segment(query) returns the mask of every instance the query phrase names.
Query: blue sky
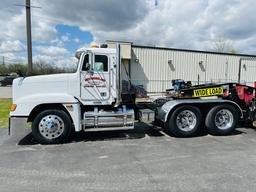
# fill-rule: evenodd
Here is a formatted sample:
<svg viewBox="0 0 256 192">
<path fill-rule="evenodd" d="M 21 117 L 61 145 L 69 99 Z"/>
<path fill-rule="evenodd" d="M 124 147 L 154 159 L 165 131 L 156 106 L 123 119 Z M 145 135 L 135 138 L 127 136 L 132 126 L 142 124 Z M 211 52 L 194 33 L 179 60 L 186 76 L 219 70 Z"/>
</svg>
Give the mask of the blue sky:
<svg viewBox="0 0 256 192">
<path fill-rule="evenodd" d="M 47 42 L 33 41 L 33 45 L 34 47 L 39 46 L 49 46 L 52 44 L 56 44 L 59 42 L 63 43 L 62 44 L 61 46 L 65 47 L 70 53 L 74 53 L 77 49 L 83 46 L 89 45 L 93 42 L 93 38 L 92 34 L 88 31 L 81 31 L 78 26 L 74 26 L 62 25 L 60 24 L 55 27 L 56 31 L 56 38 L 53 40 L 49 42 Z M 34 48 L 33 54 L 34 52 L 34 55 L 40 54 L 40 52 L 35 49 Z"/>
<path fill-rule="evenodd" d="M 58 26 L 56 26 L 57 34 L 58 34 L 57 37 L 62 38 L 60 37 L 66 36 L 70 39 L 69 40 L 65 42 L 64 41 L 65 46 L 69 51 L 74 52 L 80 47 L 83 45 L 89 44 L 93 42 L 93 37 L 90 31 L 81 31 L 78 26 L 56 25 Z"/>
</svg>

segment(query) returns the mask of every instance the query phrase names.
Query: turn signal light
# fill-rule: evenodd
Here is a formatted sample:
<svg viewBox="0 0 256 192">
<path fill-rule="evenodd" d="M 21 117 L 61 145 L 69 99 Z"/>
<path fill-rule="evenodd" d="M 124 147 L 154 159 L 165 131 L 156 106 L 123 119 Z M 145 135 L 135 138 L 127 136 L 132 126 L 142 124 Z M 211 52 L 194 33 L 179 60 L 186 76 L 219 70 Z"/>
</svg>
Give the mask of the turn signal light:
<svg viewBox="0 0 256 192">
<path fill-rule="evenodd" d="M 12 104 L 10 108 L 11 111 L 15 111 L 17 107 L 17 105 L 16 104 Z"/>
</svg>

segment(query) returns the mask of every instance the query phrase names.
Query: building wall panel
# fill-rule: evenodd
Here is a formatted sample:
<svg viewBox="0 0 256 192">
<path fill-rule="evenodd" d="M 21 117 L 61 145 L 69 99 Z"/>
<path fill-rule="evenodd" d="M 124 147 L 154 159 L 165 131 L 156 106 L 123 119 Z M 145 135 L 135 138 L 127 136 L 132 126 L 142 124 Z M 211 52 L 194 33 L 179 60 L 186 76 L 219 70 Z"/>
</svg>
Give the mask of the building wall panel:
<svg viewBox="0 0 256 192">
<path fill-rule="evenodd" d="M 131 70 L 131 79 L 134 84 L 144 86 L 148 92 L 164 92 L 166 89 L 171 87 L 171 79 L 183 79 L 187 81 L 191 80 L 193 84 L 198 84 L 198 78 L 200 83 L 213 82 L 232 82 L 237 81 L 240 56 L 217 54 L 213 54 L 201 52 L 194 52 L 170 50 L 165 49 L 132 47 Z M 252 83 L 256 78 L 256 61 L 245 61 L 248 70 L 242 69 L 242 81 L 252 84 Z M 171 60 L 175 70 L 173 70 L 167 62 Z M 202 65 L 199 65 L 200 61 Z"/>
</svg>

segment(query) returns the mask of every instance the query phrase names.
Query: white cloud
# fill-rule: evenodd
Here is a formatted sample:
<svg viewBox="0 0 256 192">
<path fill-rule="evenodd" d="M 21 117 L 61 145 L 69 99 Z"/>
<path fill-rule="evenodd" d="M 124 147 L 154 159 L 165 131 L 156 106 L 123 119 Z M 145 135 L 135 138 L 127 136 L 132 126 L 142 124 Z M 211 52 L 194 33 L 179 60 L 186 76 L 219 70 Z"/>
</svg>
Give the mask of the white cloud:
<svg viewBox="0 0 256 192">
<path fill-rule="evenodd" d="M 25 63 L 26 61 L 24 55 L 26 55 L 26 48 L 24 44 L 18 40 L 10 41 L 12 40 L 8 40 L 0 42 L 0 55 L 1 59 L 0 63 L 4 62 L 2 60 L 3 56 L 4 58 L 5 65 L 6 64 L 21 63 Z"/>
<path fill-rule="evenodd" d="M 50 45 L 51 44 L 58 47 L 64 47 L 64 42 L 57 37 L 56 38 L 50 41 Z"/>
<path fill-rule="evenodd" d="M 13 11 L 17 9 L 17 8 L 10 12 L 2 10 L 0 16 L 2 25 L 0 25 L 0 41 L 7 40 L 16 40 L 25 41 L 26 39 L 26 19 L 25 8 L 20 8 L 20 10 L 18 11 Z M 32 14 L 32 37 L 33 41 L 39 41 L 41 42 L 48 41 L 55 38 L 57 33 L 56 29 L 55 28 L 56 22 L 51 22 L 53 21 L 46 20 L 41 17 L 40 17 L 35 16 L 34 18 Z M 7 6 L 11 6 L 16 7 L 11 4 Z"/>
<path fill-rule="evenodd" d="M 63 68 L 72 68 L 76 67 L 78 63 L 77 64 L 77 59 L 73 56 L 74 57 L 61 58 L 57 60 L 56 60 L 55 64 L 58 66 L 62 67 Z"/>
<path fill-rule="evenodd" d="M 84 39 L 72 38 L 67 34 L 60 37 L 55 27 L 59 24 L 74 26 L 78 26 L 81 30 L 90 31 L 93 35 L 93 41 L 103 43 L 107 40 L 118 40 L 131 41 L 137 44 L 141 44 L 182 48 L 207 50 L 211 50 L 213 41 L 220 36 L 226 37 L 228 41 L 232 42 L 235 49 L 239 52 L 251 54 L 256 54 L 256 22 L 255 12 L 256 8 L 256 1 L 252 0 L 240 1 L 242 0 L 231 0 L 227 1 L 219 0 L 160 0 L 156 2 L 155 0 L 110 0 L 106 1 L 98 0 L 85 0 L 81 1 L 77 0 L 57 0 L 53 1 L 47 0 L 42 1 L 32 1 L 33 4 L 42 7 L 42 9 L 32 9 L 32 25 L 33 33 L 32 37 L 35 42 L 42 42 L 50 46 L 40 46 L 34 47 L 41 55 L 55 57 L 60 54 L 68 59 L 71 55 L 65 48 L 65 42 L 70 41 L 80 43 Z M 1 22 L 5 24 L 0 25 L 0 50 L 14 52 L 22 49 L 21 43 L 26 41 L 25 20 L 25 9 L 22 7 L 16 7 L 12 5 L 11 1 L 3 0 L 1 3 L 2 7 L 13 7 L 6 9 L 2 9 L 0 13 Z"/>
<path fill-rule="evenodd" d="M 62 34 L 61 39 L 63 42 L 67 42 L 71 40 L 69 40 L 69 35 L 65 34 L 67 35 L 63 35 Z"/>
<path fill-rule="evenodd" d="M 0 47 L 0 53 L 8 53 L 21 52 L 25 51 L 25 47 L 23 43 L 22 44 L 19 40 L 15 40 L 13 41 L 8 40 L 6 41 L 1 42 Z"/>
<path fill-rule="evenodd" d="M 52 65 L 55 65 L 62 68 L 74 68 L 77 64 L 77 59 L 75 58 L 75 54 L 71 53 L 66 49 L 62 47 L 52 46 L 36 46 L 35 48 L 39 53 L 39 54 L 33 57 L 33 62 L 36 63 L 44 63 Z"/>
<path fill-rule="evenodd" d="M 47 7 L 47 9 L 42 9 L 40 13 L 45 17 L 46 15 L 51 17 L 53 21 L 62 22 L 71 25 L 77 25 L 81 27 L 93 30 L 104 30 L 113 31 L 126 29 L 137 24 L 138 21 L 142 20 L 147 13 L 146 3 L 151 0 L 113 0 L 104 1 L 100 0 L 93 0 L 95 1 L 87 0 L 80 1 L 58 0 L 53 1 L 47 0 L 42 1 L 38 2 L 39 6 L 43 7 Z"/>
<path fill-rule="evenodd" d="M 137 44 L 141 44 L 182 48 L 208 50 L 213 49 L 212 43 L 220 36 L 224 36 L 226 39 L 234 44 L 234 48 L 240 52 L 254 54 L 256 53 L 255 41 L 248 41 L 256 38 L 255 29 L 256 31 L 256 26 L 251 24 L 256 22 L 256 18 L 254 15 L 256 8 L 256 2 L 252 0 L 244 1 L 232 0 L 228 1 L 216 0 L 194 0 L 190 1 L 184 0 L 167 0 L 163 1 L 159 1 L 157 7 L 153 2 L 148 5 L 148 14 L 136 25 L 122 31 L 94 31 L 93 35 L 96 42 L 101 42 L 107 39 L 131 41 Z"/>
<path fill-rule="evenodd" d="M 42 63 L 55 66 L 62 68 L 75 68 L 77 65 L 77 59 L 73 56 L 63 56 L 59 55 L 55 56 L 43 55 L 37 55 L 33 57 L 33 62 L 36 63 L 40 64 Z"/>
<path fill-rule="evenodd" d="M 36 46 L 35 49 L 36 50 L 42 54 L 44 54 L 50 56 L 62 56 L 69 55 L 69 51 L 66 48 L 54 46 Z"/>
<path fill-rule="evenodd" d="M 42 42 L 47 42 L 53 39 L 57 36 L 57 31 L 55 28 L 56 23 L 46 20 L 43 18 L 39 17 L 34 17 L 32 20 L 32 37 L 33 41 Z"/>
</svg>

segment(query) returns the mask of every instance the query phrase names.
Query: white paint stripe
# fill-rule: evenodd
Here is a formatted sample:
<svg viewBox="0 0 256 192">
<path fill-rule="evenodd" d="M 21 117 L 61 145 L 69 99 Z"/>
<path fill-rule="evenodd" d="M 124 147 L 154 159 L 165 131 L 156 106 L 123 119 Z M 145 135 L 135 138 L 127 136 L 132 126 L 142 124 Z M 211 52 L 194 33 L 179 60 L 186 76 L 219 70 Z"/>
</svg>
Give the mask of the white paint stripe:
<svg viewBox="0 0 256 192">
<path fill-rule="evenodd" d="M 145 137 L 146 139 L 150 139 L 150 136 L 146 133 L 145 132 Z"/>
<path fill-rule="evenodd" d="M 163 131 L 159 130 L 160 133 L 169 138 L 173 138 L 171 136 L 167 134 Z"/>
<path fill-rule="evenodd" d="M 105 155 L 106 156 L 100 156 L 97 158 L 101 159 L 105 159 L 109 157 Z"/>
</svg>

